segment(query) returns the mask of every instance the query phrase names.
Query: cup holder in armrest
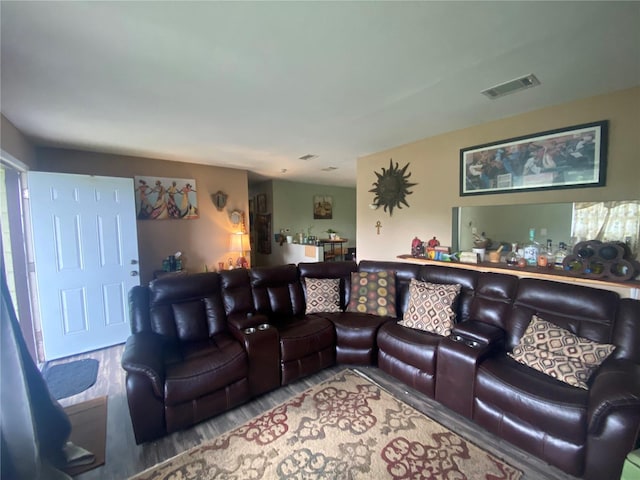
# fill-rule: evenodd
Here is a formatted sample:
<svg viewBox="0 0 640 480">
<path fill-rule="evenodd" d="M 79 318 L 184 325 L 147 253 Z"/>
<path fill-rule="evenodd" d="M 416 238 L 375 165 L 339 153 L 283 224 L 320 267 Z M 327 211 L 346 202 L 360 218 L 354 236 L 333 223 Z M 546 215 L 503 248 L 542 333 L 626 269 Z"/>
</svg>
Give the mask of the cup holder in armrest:
<svg viewBox="0 0 640 480">
<path fill-rule="evenodd" d="M 251 327 L 243 330 L 243 333 L 247 335 L 248 335 L 252 334 L 256 332 L 256 328 L 252 327 Z"/>
<path fill-rule="evenodd" d="M 267 323 L 262 323 L 264 324 L 260 324 L 257 328 L 262 331 L 262 330 L 266 330 L 270 328 L 271 326 L 271 325 Z"/>
<path fill-rule="evenodd" d="M 472 348 L 480 348 L 484 345 L 482 343 L 475 340 L 469 339 L 457 334 L 452 334 L 449 338 L 455 342 L 460 343 L 462 343 Z"/>
</svg>

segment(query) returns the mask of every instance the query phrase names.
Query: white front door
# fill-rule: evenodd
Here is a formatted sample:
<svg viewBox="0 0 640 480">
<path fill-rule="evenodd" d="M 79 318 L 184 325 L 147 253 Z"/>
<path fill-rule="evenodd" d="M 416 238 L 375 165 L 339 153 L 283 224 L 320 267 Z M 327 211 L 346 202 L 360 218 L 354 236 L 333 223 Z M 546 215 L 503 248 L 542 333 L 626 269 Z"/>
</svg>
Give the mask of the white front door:
<svg viewBox="0 0 640 480">
<path fill-rule="evenodd" d="M 37 308 L 41 319 L 45 359 L 49 360 L 102 348 L 124 342 L 130 333 L 127 294 L 132 287 L 139 284 L 137 236 L 133 180 L 129 178 L 118 178 L 38 172 L 28 172 L 28 182 L 35 267 Z"/>
</svg>

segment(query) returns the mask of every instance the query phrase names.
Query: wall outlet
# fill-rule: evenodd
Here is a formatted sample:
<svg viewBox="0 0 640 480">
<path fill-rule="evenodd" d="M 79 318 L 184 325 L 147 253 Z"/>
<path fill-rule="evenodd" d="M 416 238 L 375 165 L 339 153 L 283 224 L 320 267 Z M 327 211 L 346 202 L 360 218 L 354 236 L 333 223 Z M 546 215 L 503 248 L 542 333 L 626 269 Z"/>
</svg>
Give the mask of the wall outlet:
<svg viewBox="0 0 640 480">
<path fill-rule="evenodd" d="M 547 229 L 548 228 L 541 228 L 540 231 L 540 235 L 542 236 L 546 236 L 548 232 Z"/>
<path fill-rule="evenodd" d="M 477 229 L 476 227 L 472 227 L 471 232 L 473 234 L 477 234 Z"/>
</svg>

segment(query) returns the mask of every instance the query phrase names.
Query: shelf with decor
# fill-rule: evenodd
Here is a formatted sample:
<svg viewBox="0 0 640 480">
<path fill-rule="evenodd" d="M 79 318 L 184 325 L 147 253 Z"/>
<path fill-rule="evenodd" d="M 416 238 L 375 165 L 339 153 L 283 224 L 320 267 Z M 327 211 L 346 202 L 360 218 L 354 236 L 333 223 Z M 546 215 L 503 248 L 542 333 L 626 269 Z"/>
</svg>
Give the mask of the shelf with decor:
<svg viewBox="0 0 640 480">
<path fill-rule="evenodd" d="M 482 262 L 475 264 L 471 263 L 449 262 L 435 260 L 419 257 L 415 257 L 409 254 L 402 254 L 397 256 L 398 259 L 430 265 L 437 265 L 484 272 L 503 273 L 509 273 L 521 277 L 535 278 L 558 281 L 566 283 L 572 283 L 596 287 L 615 291 L 625 297 L 640 299 L 640 281 L 636 280 L 620 281 L 608 278 L 591 278 L 581 275 L 577 275 L 567 271 L 529 266 L 525 267 L 509 266 L 503 263 Z"/>
</svg>

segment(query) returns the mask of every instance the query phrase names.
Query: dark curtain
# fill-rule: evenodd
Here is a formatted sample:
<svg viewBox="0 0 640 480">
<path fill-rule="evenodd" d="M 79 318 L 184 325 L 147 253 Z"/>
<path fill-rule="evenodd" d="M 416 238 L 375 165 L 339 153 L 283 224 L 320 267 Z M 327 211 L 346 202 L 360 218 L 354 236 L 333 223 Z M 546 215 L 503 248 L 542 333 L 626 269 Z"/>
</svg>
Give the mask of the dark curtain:
<svg viewBox="0 0 640 480">
<path fill-rule="evenodd" d="M 71 430 L 69 419 L 61 406 L 51 395 L 43 378 L 28 351 L 14 311 L 6 280 L 0 239 L 0 272 L 1 282 L 0 327 L 0 397 L 1 473 L 3 479 L 38 479 L 71 478 L 51 466 L 64 464 L 63 449 Z"/>
</svg>

